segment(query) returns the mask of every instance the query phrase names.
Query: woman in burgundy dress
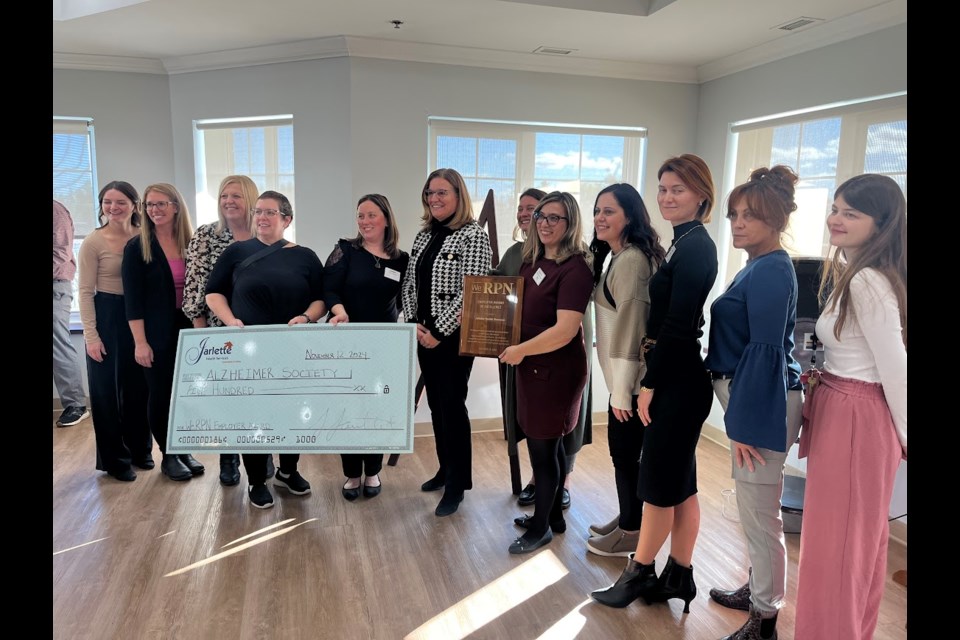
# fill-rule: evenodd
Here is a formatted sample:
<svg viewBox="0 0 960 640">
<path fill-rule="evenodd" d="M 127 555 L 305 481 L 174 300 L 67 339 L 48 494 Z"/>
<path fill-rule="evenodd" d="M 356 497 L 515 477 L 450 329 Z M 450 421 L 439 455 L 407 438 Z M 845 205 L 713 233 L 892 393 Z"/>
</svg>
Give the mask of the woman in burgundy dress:
<svg viewBox="0 0 960 640">
<path fill-rule="evenodd" d="M 524 278 L 521 342 L 504 350 L 499 359 L 503 363 L 516 366 L 518 403 L 517 419 L 527 436 L 536 487 L 534 515 L 515 518 L 515 525 L 528 530 L 510 545 L 509 552 L 515 554 L 529 553 L 551 541 L 554 533 L 563 533 L 566 528 L 562 513 L 562 490 L 567 470 L 562 438 L 577 425 L 581 396 L 587 380 L 587 367 L 581 322 L 593 289 L 589 250 L 583 241 L 579 208 L 573 196 L 565 192 L 552 192 L 539 202 L 533 216 L 537 231 L 528 235 L 523 247 L 520 275 Z"/>
</svg>

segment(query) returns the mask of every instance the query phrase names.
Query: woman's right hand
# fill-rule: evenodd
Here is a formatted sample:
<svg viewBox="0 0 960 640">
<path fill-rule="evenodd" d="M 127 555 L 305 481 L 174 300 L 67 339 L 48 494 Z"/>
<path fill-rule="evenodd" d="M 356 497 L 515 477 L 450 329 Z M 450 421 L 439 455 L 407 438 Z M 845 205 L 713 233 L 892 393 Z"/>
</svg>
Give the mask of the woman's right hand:
<svg viewBox="0 0 960 640">
<path fill-rule="evenodd" d="M 634 412 L 630 409 L 621 409 L 614 407 L 611 404 L 611 408 L 616 419 L 621 422 L 627 422 L 632 416 Z"/>
<path fill-rule="evenodd" d="M 230 320 L 224 323 L 225 326 L 234 326 L 239 328 L 243 328 L 245 326 L 243 322 L 239 319 L 234 317 Z"/>
<path fill-rule="evenodd" d="M 152 364 L 154 360 L 154 355 L 151 346 L 145 342 L 144 343 L 135 345 L 135 361 L 141 366 L 148 368 L 152 368 Z"/>
<path fill-rule="evenodd" d="M 98 340 L 94 342 L 86 344 L 86 351 L 88 356 L 95 361 L 99 363 L 103 363 L 103 356 L 107 355 L 107 351 L 103 345 L 102 341 Z"/>
</svg>

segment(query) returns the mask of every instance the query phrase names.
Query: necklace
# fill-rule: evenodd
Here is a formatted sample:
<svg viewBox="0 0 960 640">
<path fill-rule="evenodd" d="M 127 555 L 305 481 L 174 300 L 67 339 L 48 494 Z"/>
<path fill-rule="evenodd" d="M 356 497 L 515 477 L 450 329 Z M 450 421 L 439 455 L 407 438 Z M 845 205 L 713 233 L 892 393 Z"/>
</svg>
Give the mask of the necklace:
<svg viewBox="0 0 960 640">
<path fill-rule="evenodd" d="M 381 268 L 380 259 L 378 256 L 371 254 L 373 257 L 375 262 L 375 266 L 376 270 Z"/>
<path fill-rule="evenodd" d="M 674 254 L 677 245 L 681 240 L 692 232 L 700 228 L 704 228 L 702 224 L 693 227 L 680 236 L 675 238 L 668 251 L 664 259 L 665 262 L 669 262 Z"/>
</svg>

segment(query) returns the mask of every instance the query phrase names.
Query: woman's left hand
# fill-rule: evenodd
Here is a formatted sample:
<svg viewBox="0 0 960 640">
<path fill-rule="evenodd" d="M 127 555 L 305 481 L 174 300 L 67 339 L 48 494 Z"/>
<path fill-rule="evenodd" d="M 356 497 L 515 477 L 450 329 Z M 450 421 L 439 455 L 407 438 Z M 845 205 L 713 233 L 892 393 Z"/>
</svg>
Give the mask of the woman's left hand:
<svg viewBox="0 0 960 640">
<path fill-rule="evenodd" d="M 754 447 L 736 442 L 731 440 L 730 442 L 732 449 L 735 453 L 737 467 L 742 469 L 745 463 L 751 473 L 755 471 L 753 459 L 757 460 L 761 466 L 766 466 L 766 461 Z"/>
<path fill-rule="evenodd" d="M 420 345 L 429 349 L 435 348 L 439 344 L 439 340 L 435 339 L 429 330 L 425 326 L 420 323 L 417 323 L 417 339 Z"/>
<path fill-rule="evenodd" d="M 288 326 L 291 326 L 299 324 L 309 324 L 309 319 L 305 317 L 302 313 L 301 315 L 296 316 L 289 321 L 288 322 Z"/>
<path fill-rule="evenodd" d="M 508 365 L 519 365 L 523 360 L 525 356 L 521 351 L 518 345 L 513 345 L 506 348 L 499 356 L 499 361 Z"/>
</svg>

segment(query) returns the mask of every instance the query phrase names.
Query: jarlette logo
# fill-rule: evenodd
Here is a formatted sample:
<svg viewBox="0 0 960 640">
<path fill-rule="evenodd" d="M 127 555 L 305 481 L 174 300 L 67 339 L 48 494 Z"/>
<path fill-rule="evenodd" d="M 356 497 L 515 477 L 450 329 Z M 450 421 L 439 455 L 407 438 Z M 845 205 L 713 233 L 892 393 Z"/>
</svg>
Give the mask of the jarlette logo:
<svg viewBox="0 0 960 640">
<path fill-rule="evenodd" d="M 217 360 L 224 359 L 216 356 L 227 356 L 231 355 L 233 346 L 232 342 L 228 341 L 221 346 L 208 346 L 209 337 L 205 337 L 197 347 L 188 348 L 185 355 L 187 363 L 192 365 L 198 363 L 201 358 Z"/>
</svg>

